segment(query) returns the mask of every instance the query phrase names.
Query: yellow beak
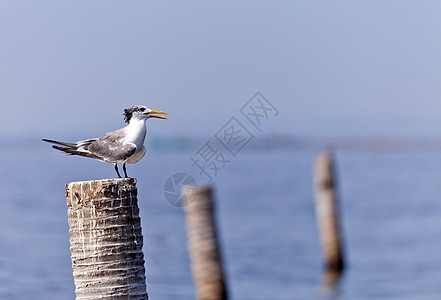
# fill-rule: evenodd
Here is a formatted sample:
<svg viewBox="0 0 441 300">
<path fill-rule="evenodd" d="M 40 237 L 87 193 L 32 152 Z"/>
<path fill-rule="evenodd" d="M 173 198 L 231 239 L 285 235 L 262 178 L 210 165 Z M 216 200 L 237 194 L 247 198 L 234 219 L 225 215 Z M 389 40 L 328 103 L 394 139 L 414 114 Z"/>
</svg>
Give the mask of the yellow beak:
<svg viewBox="0 0 441 300">
<path fill-rule="evenodd" d="M 153 117 L 163 119 L 167 119 L 167 120 L 169 119 L 163 116 L 155 115 L 156 114 L 162 114 L 169 115 L 168 113 L 160 111 L 152 110 L 152 111 L 145 113 L 147 115 L 151 117 Z"/>
</svg>

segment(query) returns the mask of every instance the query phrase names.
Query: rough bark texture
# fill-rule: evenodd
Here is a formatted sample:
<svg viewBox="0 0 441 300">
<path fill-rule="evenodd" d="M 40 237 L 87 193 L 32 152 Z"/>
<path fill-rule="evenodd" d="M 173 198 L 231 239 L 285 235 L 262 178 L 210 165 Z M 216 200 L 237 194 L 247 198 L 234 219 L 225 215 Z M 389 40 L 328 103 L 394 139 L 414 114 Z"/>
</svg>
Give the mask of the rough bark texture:
<svg viewBox="0 0 441 300">
<path fill-rule="evenodd" d="M 316 213 L 322 248 L 325 258 L 326 268 L 329 270 L 334 270 L 339 272 L 344 269 L 344 261 L 342 243 L 342 239 L 340 231 L 339 217 L 335 183 L 333 162 L 331 153 L 325 152 L 318 156 L 315 165 L 316 202 Z"/>
<path fill-rule="evenodd" d="M 137 196 L 136 179 L 130 178 L 75 182 L 66 185 L 66 198 L 68 209 L 68 218 L 70 230 L 70 246 L 76 297 L 77 300 L 88 299 L 147 299 L 144 263 L 144 256 L 142 251 L 143 239 L 137 202 Z"/>
<path fill-rule="evenodd" d="M 187 200 L 188 205 L 184 206 L 186 217 L 188 237 L 188 243 L 192 267 L 192 271 L 196 289 L 197 299 L 202 300 L 220 300 L 227 299 L 227 294 L 221 257 L 217 236 L 216 226 L 214 216 L 214 204 L 212 198 L 212 192 L 210 188 L 198 188 L 200 189 L 186 188 L 183 192 Z"/>
</svg>

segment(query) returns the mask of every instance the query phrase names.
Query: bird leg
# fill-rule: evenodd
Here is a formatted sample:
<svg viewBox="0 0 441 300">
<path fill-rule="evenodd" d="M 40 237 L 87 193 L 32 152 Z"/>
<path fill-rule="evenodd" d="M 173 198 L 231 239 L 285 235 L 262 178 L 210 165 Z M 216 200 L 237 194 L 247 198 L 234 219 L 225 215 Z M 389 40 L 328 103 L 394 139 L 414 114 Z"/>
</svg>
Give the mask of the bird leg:
<svg viewBox="0 0 441 300">
<path fill-rule="evenodd" d="M 118 167 L 116 162 L 114 165 L 115 166 L 115 170 L 118 176 L 118 178 L 122 178 L 119 172 Z"/>
<path fill-rule="evenodd" d="M 128 177 L 126 170 L 126 165 L 127 164 L 123 163 L 123 169 L 125 176 L 125 178 L 129 178 Z"/>
</svg>

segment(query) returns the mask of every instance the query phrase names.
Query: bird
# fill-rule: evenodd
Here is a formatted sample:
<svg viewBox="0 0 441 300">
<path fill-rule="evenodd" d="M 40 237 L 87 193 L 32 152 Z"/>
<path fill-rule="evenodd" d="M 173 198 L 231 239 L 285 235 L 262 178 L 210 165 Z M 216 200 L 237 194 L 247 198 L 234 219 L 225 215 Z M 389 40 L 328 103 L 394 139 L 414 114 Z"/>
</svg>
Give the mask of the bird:
<svg viewBox="0 0 441 300">
<path fill-rule="evenodd" d="M 126 164 L 132 164 L 137 162 L 144 157 L 146 150 L 143 144 L 146 136 L 146 127 L 145 123 L 147 119 L 152 118 L 169 119 L 158 114 L 168 115 L 168 113 L 151 109 L 142 105 L 135 105 L 125 110 L 123 114 L 125 123 L 128 123 L 125 127 L 107 133 L 98 138 L 95 138 L 79 141 L 75 143 L 62 142 L 49 139 L 41 139 L 45 142 L 51 143 L 53 148 L 71 155 L 77 155 L 96 159 L 103 162 L 112 163 L 119 178 L 122 178 L 118 169 L 118 163 L 122 164 L 125 178 L 128 178 L 126 168 Z"/>
</svg>

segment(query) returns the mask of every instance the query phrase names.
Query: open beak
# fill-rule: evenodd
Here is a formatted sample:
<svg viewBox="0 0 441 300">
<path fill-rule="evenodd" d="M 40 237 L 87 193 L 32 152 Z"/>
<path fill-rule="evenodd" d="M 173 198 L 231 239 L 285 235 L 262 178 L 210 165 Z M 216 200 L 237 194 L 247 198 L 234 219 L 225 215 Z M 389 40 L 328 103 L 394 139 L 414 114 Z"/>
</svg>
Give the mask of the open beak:
<svg viewBox="0 0 441 300">
<path fill-rule="evenodd" d="M 144 114 L 150 116 L 148 117 L 153 117 L 163 119 L 167 119 L 167 120 L 169 119 L 163 116 L 155 115 L 156 114 L 162 114 L 169 115 L 168 113 L 160 111 L 153 110 Z"/>
</svg>

